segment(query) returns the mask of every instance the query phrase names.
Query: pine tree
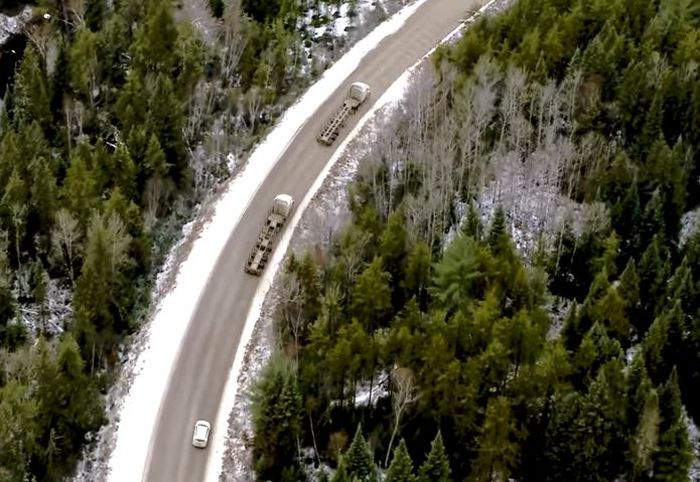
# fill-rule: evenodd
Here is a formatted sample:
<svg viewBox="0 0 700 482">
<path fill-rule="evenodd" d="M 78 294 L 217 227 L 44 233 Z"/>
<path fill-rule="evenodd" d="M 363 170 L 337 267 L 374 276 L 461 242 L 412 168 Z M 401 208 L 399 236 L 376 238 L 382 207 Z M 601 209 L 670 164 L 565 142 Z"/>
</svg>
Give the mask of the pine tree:
<svg viewBox="0 0 700 482">
<path fill-rule="evenodd" d="M 404 284 L 408 297 L 415 296 L 421 309 L 426 311 L 428 303 L 428 286 L 430 281 L 431 259 L 430 247 L 424 241 L 418 241 L 409 254 L 406 263 L 405 269 Z"/>
<path fill-rule="evenodd" d="M 169 0 L 156 0 L 149 3 L 147 15 L 145 21 L 141 23 L 135 35 L 134 43 L 132 45 L 132 53 L 134 65 L 142 75 L 149 71 L 166 75 L 171 75 L 176 59 L 173 51 L 178 35 Z"/>
<path fill-rule="evenodd" d="M 495 212 L 487 237 L 487 242 L 493 253 L 500 254 L 509 241 L 506 231 L 506 223 L 505 212 L 502 206 L 499 205 Z"/>
<path fill-rule="evenodd" d="M 420 468 L 417 482 L 451 482 L 451 472 L 441 434 L 439 430 L 431 445 L 431 449 L 426 460 Z"/>
<path fill-rule="evenodd" d="M 665 251 L 662 247 L 661 237 L 656 235 L 643 254 L 639 264 L 638 271 L 640 281 L 639 284 L 639 294 L 641 302 L 640 313 L 634 320 L 635 326 L 639 333 L 644 333 L 649 325 L 655 314 L 659 299 L 665 290 L 666 281 L 670 272 L 669 262 Z"/>
<path fill-rule="evenodd" d="M 686 330 L 685 315 L 681 309 L 680 302 L 676 301 L 672 309 L 659 316 L 655 319 L 642 342 L 642 347 L 645 361 L 650 377 L 655 383 L 659 383 L 669 376 L 674 366 L 683 364 L 686 351 L 686 344 L 684 340 L 684 334 Z"/>
<path fill-rule="evenodd" d="M 24 53 L 23 59 L 16 76 L 13 102 L 14 108 L 13 116 L 18 125 L 28 124 L 35 120 L 46 133 L 51 130 L 52 115 L 50 107 L 50 95 L 48 81 L 39 56 L 34 46 L 30 43 Z"/>
<path fill-rule="evenodd" d="M 413 472 L 413 464 L 404 441 L 402 439 L 394 451 L 392 461 L 386 473 L 386 476 L 383 482 L 416 482 L 416 478 Z"/>
<path fill-rule="evenodd" d="M 626 302 L 628 311 L 628 314 L 635 314 L 639 301 L 639 277 L 636 268 L 636 264 L 634 258 L 630 258 L 619 280 L 618 291 Z"/>
<path fill-rule="evenodd" d="M 473 202 L 470 201 L 466 220 L 462 226 L 462 231 L 466 236 L 470 236 L 478 240 L 480 240 L 483 234 L 483 226 L 478 212 L 475 207 Z"/>
<path fill-rule="evenodd" d="M 96 184 L 94 175 L 92 169 L 89 169 L 87 163 L 82 154 L 78 153 L 73 158 L 67 172 L 66 177 L 60 191 L 61 196 L 69 210 L 75 215 L 79 222 L 80 226 L 87 226 L 89 217 L 91 212 L 97 205 L 99 201 L 99 188 Z"/>
<path fill-rule="evenodd" d="M 162 178 L 166 176 L 168 171 L 169 166 L 166 160 L 166 157 L 156 136 L 152 134 L 149 140 L 148 145 L 143 162 L 144 170 L 144 176 L 148 177 L 153 176 L 157 176 Z"/>
<path fill-rule="evenodd" d="M 513 423 L 509 400 L 505 396 L 491 398 L 488 402 L 485 419 L 478 437 L 478 455 L 473 464 L 471 476 L 474 481 L 489 480 L 508 480 L 516 464 L 520 450 L 515 440 Z"/>
<path fill-rule="evenodd" d="M 391 307 L 391 286 L 390 288 L 391 275 L 382 269 L 382 262 L 380 257 L 376 257 L 363 271 L 357 278 L 354 286 L 352 290 L 351 301 L 351 308 L 353 315 L 369 330 L 377 327 L 377 322 L 387 315 Z"/>
<path fill-rule="evenodd" d="M 486 274 L 483 268 L 483 260 L 488 258 L 488 253 L 472 238 L 461 235 L 455 238 L 445 251 L 442 258 L 434 267 L 433 286 L 429 288 L 431 293 L 444 309 L 450 311 L 469 304 L 474 296 L 479 294 L 481 283 Z"/>
<path fill-rule="evenodd" d="M 96 32 L 100 30 L 104 24 L 107 8 L 104 0 L 87 0 L 85 10 L 85 21 L 88 28 L 94 32 Z"/>
<path fill-rule="evenodd" d="M 300 480 L 301 469 L 298 458 L 299 442 L 301 435 L 301 397 L 297 380 L 288 361 L 280 355 L 275 355 L 266 368 L 254 391 L 253 406 L 253 423 L 255 430 L 253 445 L 254 466 L 259 478 L 263 480 Z"/>
<path fill-rule="evenodd" d="M 377 482 L 377 470 L 369 447 L 361 431 L 361 425 L 358 425 L 353 441 L 343 457 L 342 462 L 348 475 L 351 480 L 356 480 L 360 482 Z"/>
<path fill-rule="evenodd" d="M 661 389 L 659 403 L 661 418 L 659 426 L 659 446 L 654 455 L 654 480 L 672 482 L 688 480 L 688 472 L 692 459 L 692 450 L 688 435 L 687 424 L 681 408 L 681 399 L 676 370 L 673 369 L 669 378 Z"/>
</svg>

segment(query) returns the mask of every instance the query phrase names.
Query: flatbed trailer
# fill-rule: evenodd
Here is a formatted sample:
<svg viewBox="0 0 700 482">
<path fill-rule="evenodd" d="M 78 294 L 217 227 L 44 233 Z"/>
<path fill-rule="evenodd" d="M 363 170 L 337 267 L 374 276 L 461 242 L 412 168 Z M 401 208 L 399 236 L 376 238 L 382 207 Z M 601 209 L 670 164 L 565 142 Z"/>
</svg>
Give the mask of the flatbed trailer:
<svg viewBox="0 0 700 482">
<path fill-rule="evenodd" d="M 284 194 L 277 195 L 273 202 L 273 206 L 268 215 L 258 237 L 254 248 L 247 260 L 244 269 L 246 273 L 257 276 L 262 273 L 267 263 L 277 237 L 288 217 L 292 209 L 294 201 L 290 195 Z"/>
<path fill-rule="evenodd" d="M 370 96 L 370 89 L 367 84 L 360 82 L 354 82 L 350 88 L 348 94 L 341 107 L 327 122 L 318 136 L 317 141 L 322 144 L 331 146 L 338 136 L 340 128 L 343 127 L 345 122 L 349 115 L 354 114 L 358 108 Z"/>
</svg>

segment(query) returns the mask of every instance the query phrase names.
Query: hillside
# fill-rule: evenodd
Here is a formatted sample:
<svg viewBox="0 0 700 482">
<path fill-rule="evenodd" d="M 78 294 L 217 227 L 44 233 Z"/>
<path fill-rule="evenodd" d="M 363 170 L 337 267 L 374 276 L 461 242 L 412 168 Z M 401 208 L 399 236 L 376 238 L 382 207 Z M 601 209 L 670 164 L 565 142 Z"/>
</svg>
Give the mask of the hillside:
<svg viewBox="0 0 700 482">
<path fill-rule="evenodd" d="M 148 318 L 157 274 L 185 224 L 194 218 L 202 202 L 215 194 L 217 187 L 243 165 L 249 152 L 289 104 L 351 43 L 383 17 L 383 4 L 395 9 L 401 2 L 389 1 L 376 4 L 286 0 L 260 3 L 251 1 L 171 2 L 167 0 L 59 2 L 44 0 L 28 8 L 32 20 L 17 33 L 22 43 L 8 63 L 2 63 L 2 87 L 7 87 L 0 109 L 0 461 L 0 481 L 59 481 L 72 474 L 87 442 L 93 442 L 115 401 L 110 395 L 135 335 Z M 21 7 L 12 1 L 0 2 L 0 9 L 13 15 Z"/>
<path fill-rule="evenodd" d="M 389 481 L 509 480 L 528 481 L 689 480 L 693 454 L 689 429 L 700 416 L 697 383 L 700 378 L 700 232 L 696 223 L 700 189 L 700 77 L 700 11 L 691 2 L 638 0 L 520 0 L 504 13 L 473 24 L 456 45 L 439 50 L 432 70 L 420 76 L 387 130 L 362 161 L 348 195 L 351 219 L 329 243 L 311 246 L 289 259 L 283 292 L 286 296 L 276 314 L 279 349 L 257 385 L 252 449 L 259 478 L 266 480 L 303 480 L 309 460 L 335 481 L 376 481 L 380 470 Z"/>
</svg>

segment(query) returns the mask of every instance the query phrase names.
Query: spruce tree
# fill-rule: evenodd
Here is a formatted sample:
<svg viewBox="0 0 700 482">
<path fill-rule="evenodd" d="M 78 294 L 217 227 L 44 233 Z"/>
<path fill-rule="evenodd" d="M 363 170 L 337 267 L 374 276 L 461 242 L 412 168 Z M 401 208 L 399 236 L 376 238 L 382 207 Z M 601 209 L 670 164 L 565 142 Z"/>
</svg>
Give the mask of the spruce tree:
<svg viewBox="0 0 700 482">
<path fill-rule="evenodd" d="M 496 210 L 488 233 L 487 242 L 493 253 L 500 253 L 504 246 L 504 241 L 507 241 L 508 237 L 506 230 L 506 223 L 505 212 L 502 206 L 499 205 Z"/>
<path fill-rule="evenodd" d="M 344 467 L 348 475 L 349 479 L 361 482 L 377 482 L 377 470 L 371 454 L 370 449 L 361 431 L 361 424 L 359 424 L 356 431 L 353 441 L 344 456 L 341 463 Z"/>
<path fill-rule="evenodd" d="M 635 258 L 630 258 L 619 280 L 618 290 L 620 294 L 626 301 L 628 312 L 630 315 L 634 313 L 638 306 L 639 300 L 639 277 L 637 273 Z"/>
<path fill-rule="evenodd" d="M 401 440 L 399 444 L 394 451 L 392 461 L 386 473 L 386 477 L 384 482 L 415 482 L 416 478 L 413 472 L 413 463 L 406 447 L 404 440 Z"/>
<path fill-rule="evenodd" d="M 473 202 L 470 202 L 468 210 L 466 219 L 462 226 L 462 231 L 465 235 L 470 236 L 478 240 L 481 239 L 483 232 L 483 226 L 478 212 L 475 207 Z"/>
<path fill-rule="evenodd" d="M 654 455 L 654 480 L 672 482 L 688 480 L 688 472 L 692 459 L 692 450 L 689 439 L 686 421 L 682 412 L 680 391 L 676 371 L 674 367 L 668 380 L 661 389 L 659 403 L 661 418 L 659 426 L 659 444 L 658 449 Z"/>
<path fill-rule="evenodd" d="M 418 478 L 418 482 L 451 482 L 451 472 L 441 434 L 439 430 L 431 445 L 431 449 L 427 458 L 420 468 Z"/>
</svg>

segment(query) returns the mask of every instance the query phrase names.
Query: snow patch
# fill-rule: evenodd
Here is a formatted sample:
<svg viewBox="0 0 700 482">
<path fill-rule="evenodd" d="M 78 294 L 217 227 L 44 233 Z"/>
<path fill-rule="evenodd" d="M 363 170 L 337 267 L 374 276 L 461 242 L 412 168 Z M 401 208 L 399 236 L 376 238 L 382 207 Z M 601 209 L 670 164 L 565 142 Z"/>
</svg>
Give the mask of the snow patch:
<svg viewBox="0 0 700 482">
<path fill-rule="evenodd" d="M 555 182 L 547 182 L 551 177 L 540 175 L 525 164 L 514 158 L 512 162 L 501 162 L 495 172 L 495 178 L 486 185 L 478 198 L 478 207 L 484 226 L 488 225 L 498 206 L 502 206 L 505 212 L 507 224 L 512 238 L 518 251 L 526 257 L 533 252 L 541 235 L 545 235 L 545 240 L 552 242 L 562 230 L 566 223 L 570 222 L 575 234 L 580 235 L 587 226 L 599 230 L 608 218 L 604 204 L 598 202 L 589 204 L 579 203 L 560 193 L 559 188 Z"/>
<path fill-rule="evenodd" d="M 686 414 L 686 418 L 688 421 L 688 431 L 691 444 L 693 451 L 693 461 L 689 470 L 689 476 L 690 480 L 695 482 L 700 481 L 700 431 L 694 421 Z"/>
<path fill-rule="evenodd" d="M 25 6 L 23 10 L 18 14 L 14 16 L 8 16 L 0 13 L 0 45 L 2 45 L 6 42 L 13 36 L 21 33 L 24 26 L 31 18 L 32 14 L 32 6 Z"/>
<path fill-rule="evenodd" d="M 681 220 L 681 227 L 679 235 L 679 247 L 683 248 L 689 238 L 696 234 L 700 231 L 700 207 L 695 209 L 684 214 Z"/>
</svg>

